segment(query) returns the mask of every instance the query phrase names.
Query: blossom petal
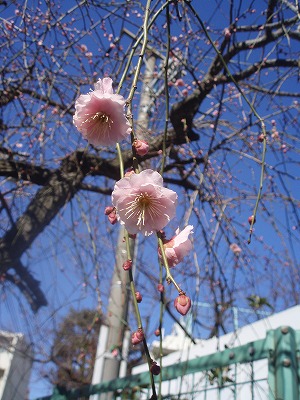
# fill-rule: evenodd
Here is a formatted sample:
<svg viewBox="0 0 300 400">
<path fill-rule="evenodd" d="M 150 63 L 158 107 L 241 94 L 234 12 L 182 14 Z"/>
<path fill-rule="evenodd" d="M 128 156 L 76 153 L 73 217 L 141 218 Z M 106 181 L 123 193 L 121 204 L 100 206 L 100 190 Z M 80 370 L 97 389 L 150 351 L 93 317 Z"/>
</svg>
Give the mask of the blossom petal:
<svg viewBox="0 0 300 400">
<path fill-rule="evenodd" d="M 102 94 L 106 93 L 111 94 L 113 94 L 112 82 L 113 82 L 111 78 L 107 77 L 106 77 L 101 80 L 102 79 L 100 79 L 94 84 L 95 90 L 99 90 Z"/>
<path fill-rule="evenodd" d="M 164 242 L 165 253 L 168 263 L 169 267 L 173 267 L 182 261 L 185 256 L 191 251 L 192 247 L 192 243 L 188 237 L 190 233 L 192 233 L 193 229 L 193 225 L 189 225 L 180 232 L 177 229 L 176 232 L 177 234 L 170 240 Z"/>
</svg>

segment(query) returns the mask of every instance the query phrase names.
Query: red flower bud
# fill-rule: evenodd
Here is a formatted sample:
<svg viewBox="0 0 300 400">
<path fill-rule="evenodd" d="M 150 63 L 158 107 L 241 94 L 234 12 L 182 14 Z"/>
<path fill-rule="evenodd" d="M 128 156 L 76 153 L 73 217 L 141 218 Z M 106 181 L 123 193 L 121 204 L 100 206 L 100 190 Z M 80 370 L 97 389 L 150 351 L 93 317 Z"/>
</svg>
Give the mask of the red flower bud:
<svg viewBox="0 0 300 400">
<path fill-rule="evenodd" d="M 175 299 L 174 304 L 174 305 L 177 311 L 182 315 L 186 315 L 189 310 L 191 306 L 191 301 L 189 297 L 184 294 L 181 294 Z"/>
<path fill-rule="evenodd" d="M 257 139 L 259 143 L 260 142 L 263 142 L 264 140 L 264 134 L 260 134 Z"/>
<path fill-rule="evenodd" d="M 107 215 L 108 215 L 112 213 L 115 209 L 115 207 L 111 206 L 107 206 L 109 207 L 106 207 L 104 212 L 106 216 Z"/>
<path fill-rule="evenodd" d="M 109 221 L 112 225 L 116 224 L 118 220 L 117 217 L 116 212 L 114 211 L 112 212 L 108 215 L 108 219 Z"/>
<path fill-rule="evenodd" d="M 175 83 L 176 86 L 182 86 L 180 87 L 185 86 L 185 84 L 183 80 L 184 79 L 179 78 L 181 79 L 177 79 Z"/>
<path fill-rule="evenodd" d="M 125 271 L 127 271 L 131 269 L 132 267 L 132 260 L 129 259 L 125 261 L 122 266 Z"/>
<path fill-rule="evenodd" d="M 142 301 L 142 297 L 141 293 L 137 291 L 136 293 L 135 291 L 135 296 L 138 303 L 140 303 Z"/>
<path fill-rule="evenodd" d="M 152 361 L 150 369 L 150 372 L 154 375 L 159 375 L 160 373 L 160 366 L 158 366 L 156 362 Z"/>
<path fill-rule="evenodd" d="M 253 215 L 249 217 L 248 220 L 249 224 L 251 225 L 254 218 L 254 220 L 253 225 L 256 221 L 256 220 Z"/>
<path fill-rule="evenodd" d="M 160 283 L 160 284 L 157 285 L 157 288 L 159 292 L 163 293 L 164 291 L 164 285 Z"/>
<path fill-rule="evenodd" d="M 135 345 L 141 343 L 144 339 L 144 334 L 142 329 L 140 327 L 137 331 L 132 334 L 131 339 L 132 344 Z"/>
</svg>

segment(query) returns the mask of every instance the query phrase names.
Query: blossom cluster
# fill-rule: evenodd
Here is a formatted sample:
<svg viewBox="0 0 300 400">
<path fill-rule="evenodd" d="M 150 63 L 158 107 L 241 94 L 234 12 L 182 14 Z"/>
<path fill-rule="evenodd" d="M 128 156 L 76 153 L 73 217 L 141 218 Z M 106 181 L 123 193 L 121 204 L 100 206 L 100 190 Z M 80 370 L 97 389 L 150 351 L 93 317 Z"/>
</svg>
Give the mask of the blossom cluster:
<svg viewBox="0 0 300 400">
<path fill-rule="evenodd" d="M 178 196 L 176 192 L 163 186 L 163 177 L 157 172 L 151 169 L 146 169 L 138 173 L 132 171 L 116 182 L 112 195 L 112 206 L 106 207 L 105 213 L 112 225 L 119 221 L 125 227 L 129 235 L 135 235 L 140 233 L 146 236 L 156 233 L 162 238 L 163 248 L 158 249 L 159 256 L 166 265 L 167 275 L 170 279 L 169 267 L 173 267 L 182 261 L 192 248 L 192 244 L 189 237 L 193 230 L 193 226 L 189 225 L 181 231 L 177 230 L 175 235 L 168 241 L 162 231 L 175 216 Z M 131 132 L 131 128 L 124 111 L 125 99 L 120 95 L 113 92 L 112 79 L 107 77 L 98 80 L 93 91 L 87 94 L 80 95 L 75 104 L 75 113 L 73 119 L 74 124 L 85 139 L 94 146 L 111 146 L 128 137 Z M 176 284 L 179 294 L 174 304 L 178 312 L 184 315 L 188 312 L 191 306 L 191 301 Z M 149 147 L 147 142 L 134 138 L 132 142 L 133 152 L 142 157 L 147 154 Z M 131 268 L 131 260 L 128 260 L 124 267 L 125 271 Z M 142 301 L 142 295 L 136 291 L 136 298 L 138 302 Z M 140 335 L 135 334 L 133 342 L 141 341 Z"/>
</svg>

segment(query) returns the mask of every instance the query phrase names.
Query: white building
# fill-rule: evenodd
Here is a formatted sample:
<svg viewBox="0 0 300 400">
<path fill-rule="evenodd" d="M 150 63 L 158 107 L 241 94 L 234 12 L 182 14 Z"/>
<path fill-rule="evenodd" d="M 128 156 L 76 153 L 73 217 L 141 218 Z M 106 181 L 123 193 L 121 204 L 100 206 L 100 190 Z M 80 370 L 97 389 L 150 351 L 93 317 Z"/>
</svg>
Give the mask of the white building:
<svg viewBox="0 0 300 400">
<path fill-rule="evenodd" d="M 31 369 L 32 361 L 32 351 L 30 346 L 25 341 L 24 335 L 17 333 L 12 333 L 0 331 L 0 400 L 26 400 Z"/>
<path fill-rule="evenodd" d="M 171 380 L 162 383 L 162 395 L 168 395 L 168 399 L 177 399 L 180 393 L 180 399 L 189 399 L 200 400 L 204 399 L 215 400 L 231 400 L 234 398 L 238 400 L 244 400 L 253 399 L 266 400 L 271 398 L 268 380 L 268 363 L 266 359 L 262 359 L 252 363 L 232 365 L 228 370 L 224 368 L 222 372 L 225 384 L 220 391 L 217 375 L 213 375 L 219 371 L 214 370 L 203 372 L 197 372 L 190 375 L 183 375 Z M 266 338 L 267 332 L 283 326 L 288 326 L 296 330 L 300 330 L 300 305 L 291 308 L 237 329 L 236 331 L 217 338 L 217 337 L 207 340 L 197 341 L 195 345 L 185 335 L 183 331 L 177 328 L 173 331 L 172 335 L 164 337 L 162 343 L 165 355 L 162 359 L 162 366 L 165 367 L 192 360 L 200 357 L 212 355 L 229 348 L 230 349 Z M 133 375 L 148 371 L 148 364 L 143 364 L 133 368 L 132 373 Z M 158 342 L 153 342 L 153 352 L 157 357 Z M 148 394 L 146 392 L 144 398 L 142 394 L 140 399 L 146 399 Z M 230 386 L 230 380 L 235 384 Z"/>
</svg>

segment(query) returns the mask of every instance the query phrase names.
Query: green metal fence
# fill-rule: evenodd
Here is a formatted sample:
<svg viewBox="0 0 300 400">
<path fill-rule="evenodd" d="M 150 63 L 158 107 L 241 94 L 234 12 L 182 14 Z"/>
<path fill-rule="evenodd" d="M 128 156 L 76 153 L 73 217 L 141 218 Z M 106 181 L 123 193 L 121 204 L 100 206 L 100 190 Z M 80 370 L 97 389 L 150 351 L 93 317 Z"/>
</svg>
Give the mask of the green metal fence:
<svg viewBox="0 0 300 400">
<path fill-rule="evenodd" d="M 237 347 L 172 365 L 162 368 L 161 391 L 161 399 L 176 400 L 284 400 L 300 400 L 300 332 L 284 326 L 275 330 L 271 330 L 267 332 L 266 338 Z M 145 372 L 143 373 L 88 386 L 62 393 L 56 388 L 51 396 L 40 398 L 35 400 L 63 400 L 88 398 L 89 395 L 112 392 L 114 400 L 142 400 L 151 398 L 149 374 Z M 160 377 L 155 377 L 158 385 Z"/>
</svg>

